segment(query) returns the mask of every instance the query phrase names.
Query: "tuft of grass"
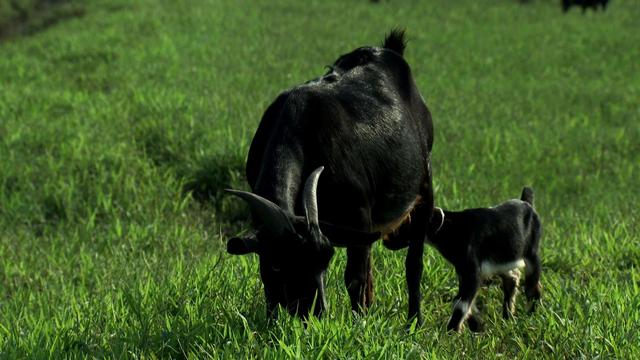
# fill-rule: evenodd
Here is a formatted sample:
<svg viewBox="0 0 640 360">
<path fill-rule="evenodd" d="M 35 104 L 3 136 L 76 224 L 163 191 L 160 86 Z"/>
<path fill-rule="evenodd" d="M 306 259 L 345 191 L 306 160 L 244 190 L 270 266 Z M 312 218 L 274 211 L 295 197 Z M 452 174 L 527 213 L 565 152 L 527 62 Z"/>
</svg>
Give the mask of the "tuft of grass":
<svg viewBox="0 0 640 360">
<path fill-rule="evenodd" d="M 556 1 L 380 1 L 324 1 L 320 2 L 207 0 L 195 2 L 94 0 L 61 4 L 82 9 L 84 15 L 0 44 L 0 358 L 153 357 L 174 358 L 449 358 L 467 356 L 486 358 L 635 358 L 639 357 L 640 257 L 637 180 L 640 160 L 640 47 L 636 22 L 640 7 L 634 2 L 614 1 L 606 12 L 562 13 Z M 345 251 L 337 251 L 326 278 L 329 306 L 327 317 L 304 324 L 282 312 L 277 323 L 267 323 L 257 256 L 233 257 L 224 252 L 227 237 L 249 230 L 247 207 L 223 194 L 224 187 L 245 188 L 244 165 L 251 138 L 264 110 L 280 91 L 320 74 L 337 56 L 361 45 L 379 44 L 386 32 L 395 26 L 406 27 L 410 41 L 405 55 L 433 115 L 435 130 L 433 161 L 435 196 L 439 206 L 454 209 L 491 205 L 519 195 L 523 185 L 533 186 L 543 223 L 543 304 L 534 315 L 526 315 L 520 298 L 515 322 L 500 317 L 500 289 L 496 286 L 483 287 L 480 296 L 487 332 L 449 335 L 444 331 L 457 285 L 454 270 L 431 249 L 425 250 L 422 305 L 426 324 L 405 332 L 406 300 L 403 251 L 391 252 L 374 245 L 375 304 L 365 316 L 352 315 L 343 281 Z"/>
</svg>

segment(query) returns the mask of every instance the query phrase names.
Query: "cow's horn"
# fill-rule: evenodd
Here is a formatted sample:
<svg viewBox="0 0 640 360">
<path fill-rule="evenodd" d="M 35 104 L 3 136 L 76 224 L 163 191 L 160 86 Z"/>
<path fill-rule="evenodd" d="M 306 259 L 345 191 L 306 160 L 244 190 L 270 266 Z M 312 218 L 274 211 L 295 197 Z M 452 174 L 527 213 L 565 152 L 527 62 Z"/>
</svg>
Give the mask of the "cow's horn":
<svg viewBox="0 0 640 360">
<path fill-rule="evenodd" d="M 317 188 L 319 177 L 325 167 L 321 166 L 312 172 L 306 181 L 304 189 L 303 202 L 306 220 L 309 227 L 313 226 L 319 228 L 319 220 L 317 198 Z"/>
<path fill-rule="evenodd" d="M 241 198 L 247 202 L 251 208 L 253 215 L 257 217 L 259 221 L 270 234 L 276 237 L 281 236 L 287 232 L 295 233 L 295 230 L 287 214 L 277 205 L 267 199 L 253 193 L 249 192 L 230 189 L 225 189 L 225 191 Z"/>
</svg>

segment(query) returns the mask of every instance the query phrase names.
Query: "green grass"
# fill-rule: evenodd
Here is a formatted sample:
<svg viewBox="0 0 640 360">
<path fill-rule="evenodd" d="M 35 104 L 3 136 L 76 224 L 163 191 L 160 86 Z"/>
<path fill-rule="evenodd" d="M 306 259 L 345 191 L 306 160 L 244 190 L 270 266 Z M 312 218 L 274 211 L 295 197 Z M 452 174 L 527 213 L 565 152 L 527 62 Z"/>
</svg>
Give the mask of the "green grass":
<svg viewBox="0 0 640 360">
<path fill-rule="evenodd" d="M 372 4 L 366 0 L 338 1 L 123 1 L 90 0 L 83 3 L 84 17 L 68 19 L 27 37 L 16 37 L 0 43 L 0 358 L 128 357 L 255 358 L 624 358 L 640 358 L 640 259 L 638 195 L 640 154 L 640 36 L 637 26 L 640 6 L 636 1 L 614 0 L 606 13 L 573 11 L 563 16 L 557 2 L 538 0 L 526 5 L 514 0 L 421 1 L 395 0 Z M 222 187 L 247 188 L 242 170 L 249 143 L 264 109 L 281 90 L 319 75 L 339 55 L 363 44 L 378 44 L 392 26 L 406 27 L 410 38 L 406 56 L 433 115 L 436 134 L 433 156 L 436 203 L 451 209 L 491 205 L 519 195 L 523 185 L 533 185 L 543 223 L 543 304 L 535 315 L 526 316 L 521 297 L 515 322 L 504 322 L 500 316 L 500 294 L 497 286 L 481 290 L 487 332 L 450 335 L 444 330 L 457 284 L 453 270 L 430 248 L 425 251 L 423 287 L 424 327 L 405 332 L 406 306 L 404 251 L 390 252 L 377 243 L 374 251 L 375 305 L 365 317 L 352 316 L 343 282 L 345 251 L 337 251 L 327 277 L 328 316 L 307 326 L 283 314 L 279 322 L 268 327 L 256 256 L 234 257 L 224 253 L 225 239 L 247 228 L 247 209 L 239 201 L 221 196 Z"/>
</svg>

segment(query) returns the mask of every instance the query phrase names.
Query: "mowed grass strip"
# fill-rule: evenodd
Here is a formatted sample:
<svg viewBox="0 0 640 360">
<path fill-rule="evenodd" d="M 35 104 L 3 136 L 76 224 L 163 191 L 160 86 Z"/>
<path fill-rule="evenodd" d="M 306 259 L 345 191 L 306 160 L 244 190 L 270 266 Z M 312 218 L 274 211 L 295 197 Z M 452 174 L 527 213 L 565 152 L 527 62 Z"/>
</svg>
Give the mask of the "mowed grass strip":
<svg viewBox="0 0 640 360">
<path fill-rule="evenodd" d="M 0 358 L 118 357 L 269 358 L 446 358 L 468 356 L 483 358 L 637 358 L 640 354 L 640 260 L 638 196 L 640 152 L 640 35 L 636 27 L 640 5 L 632 1 L 612 1 L 606 13 L 574 10 L 563 16 L 556 1 L 380 1 L 204 1 L 185 3 L 154 1 L 91 0 L 83 3 L 84 15 L 0 44 Z M 246 188 L 243 167 L 250 141 L 264 109 L 281 90 L 317 76 L 340 55 L 364 44 L 378 44 L 392 26 L 406 27 L 410 39 L 406 56 L 433 115 L 436 135 L 433 158 L 436 204 L 451 209 L 491 205 L 519 196 L 523 185 L 533 186 L 543 223 L 543 303 L 536 314 L 527 317 L 520 297 L 515 321 L 504 322 L 500 315 L 500 289 L 495 285 L 480 291 L 486 333 L 448 335 L 444 330 L 457 284 L 454 271 L 431 248 L 425 251 L 423 284 L 425 325 L 406 332 L 405 251 L 389 252 L 378 243 L 374 248 L 375 305 L 365 317 L 352 316 L 343 282 L 345 251 L 337 251 L 326 279 L 330 307 L 325 319 L 304 324 L 283 314 L 276 324 L 267 324 L 257 256 L 233 257 L 224 252 L 225 238 L 249 229 L 245 205 L 221 195 L 224 187 Z"/>
</svg>

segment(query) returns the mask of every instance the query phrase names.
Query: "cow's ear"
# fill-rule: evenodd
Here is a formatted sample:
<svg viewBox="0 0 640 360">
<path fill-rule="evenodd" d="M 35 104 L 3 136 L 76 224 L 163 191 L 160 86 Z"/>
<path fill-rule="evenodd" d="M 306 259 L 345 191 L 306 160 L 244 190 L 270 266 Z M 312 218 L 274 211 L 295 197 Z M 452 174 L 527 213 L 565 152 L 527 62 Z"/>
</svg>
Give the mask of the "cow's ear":
<svg viewBox="0 0 640 360">
<path fill-rule="evenodd" d="M 235 255 L 243 255 L 251 253 L 258 253 L 258 241 L 255 237 L 243 238 L 235 237 L 228 240 L 227 245 L 227 253 Z"/>
<path fill-rule="evenodd" d="M 406 46 L 405 31 L 402 29 L 393 29 L 386 37 L 383 44 L 383 48 L 389 49 L 394 51 L 401 55 L 403 55 Z"/>
</svg>

